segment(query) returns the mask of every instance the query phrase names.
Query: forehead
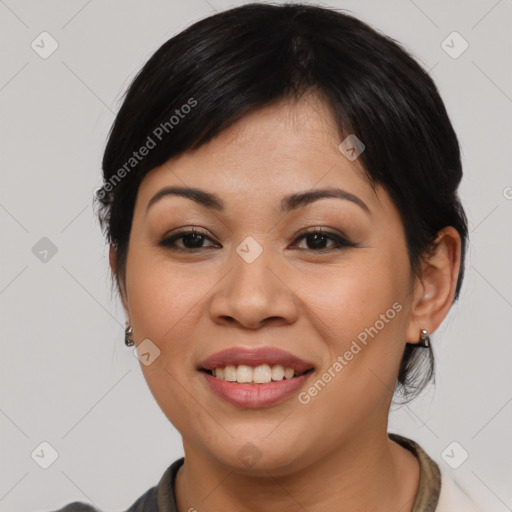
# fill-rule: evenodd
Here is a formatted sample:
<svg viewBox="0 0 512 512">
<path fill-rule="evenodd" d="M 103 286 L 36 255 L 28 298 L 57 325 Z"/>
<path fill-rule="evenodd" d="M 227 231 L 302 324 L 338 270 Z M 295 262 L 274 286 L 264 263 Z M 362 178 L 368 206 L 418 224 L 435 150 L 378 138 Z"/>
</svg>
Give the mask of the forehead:
<svg viewBox="0 0 512 512">
<path fill-rule="evenodd" d="M 163 187 L 173 185 L 199 187 L 224 197 L 227 204 L 242 201 L 247 207 L 250 202 L 261 204 L 270 201 L 275 202 L 284 195 L 316 188 L 340 187 L 362 198 L 364 202 L 379 205 L 379 199 L 372 189 L 358 160 L 349 161 L 339 149 L 340 141 L 339 130 L 327 105 L 313 95 L 308 95 L 297 102 L 283 101 L 248 114 L 208 143 L 193 151 L 187 151 L 149 172 L 140 185 L 137 203 L 147 204 L 153 195 Z"/>
</svg>

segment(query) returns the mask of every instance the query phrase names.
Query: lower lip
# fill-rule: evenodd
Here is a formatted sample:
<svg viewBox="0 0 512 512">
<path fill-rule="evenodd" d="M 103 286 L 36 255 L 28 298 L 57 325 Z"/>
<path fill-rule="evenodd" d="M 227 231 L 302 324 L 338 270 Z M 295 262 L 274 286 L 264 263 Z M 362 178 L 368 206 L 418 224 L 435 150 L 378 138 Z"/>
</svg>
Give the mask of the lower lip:
<svg viewBox="0 0 512 512">
<path fill-rule="evenodd" d="M 257 408 L 269 406 L 279 403 L 298 391 L 313 372 L 309 372 L 301 376 L 289 379 L 262 384 L 248 384 L 232 382 L 217 378 L 205 372 L 201 372 L 204 376 L 211 389 L 221 398 L 233 405 L 238 407 L 253 408 Z"/>
</svg>

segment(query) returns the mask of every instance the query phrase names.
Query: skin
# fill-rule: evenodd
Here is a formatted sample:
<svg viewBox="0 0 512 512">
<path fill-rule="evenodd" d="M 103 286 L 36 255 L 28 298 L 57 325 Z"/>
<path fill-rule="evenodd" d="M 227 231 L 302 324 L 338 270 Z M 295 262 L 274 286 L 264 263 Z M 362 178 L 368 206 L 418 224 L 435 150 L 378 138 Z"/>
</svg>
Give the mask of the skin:
<svg viewBox="0 0 512 512">
<path fill-rule="evenodd" d="M 418 489 L 419 463 L 411 453 L 386 437 L 388 412 L 405 343 L 418 343 L 421 329 L 435 331 L 449 311 L 454 295 L 460 260 L 460 237 L 450 226 L 439 232 L 436 251 L 423 264 L 419 275 L 412 274 L 400 215 L 382 186 L 372 190 L 357 159 L 351 163 L 337 148 L 341 140 L 330 112 L 320 100 L 310 94 L 297 103 L 283 102 L 252 113 L 199 149 L 185 153 L 152 170 L 141 183 L 136 200 L 124 278 L 121 282 L 122 298 L 136 345 L 148 337 L 161 352 L 151 365 L 140 364 L 149 387 L 161 409 L 183 437 L 185 463 L 176 476 L 177 509 L 184 512 L 193 507 L 199 512 L 226 510 L 334 511 L 338 510 L 392 512 L 410 512 Z M 351 347 L 358 334 L 375 323 L 397 301 L 403 307 L 307 405 L 299 402 L 296 394 L 275 406 L 252 409 L 237 408 L 213 394 L 196 368 L 199 362 L 217 351 L 235 346 L 254 347 L 269 345 L 284 349 L 315 365 L 305 390 Z M 281 198 L 289 193 L 336 186 L 355 195 L 369 207 L 370 215 L 352 201 L 326 197 L 284 215 L 279 209 Z M 185 197 L 165 196 L 147 209 L 149 201 L 162 188 L 172 185 L 197 187 L 218 195 L 226 205 L 225 212 L 213 211 Z M 174 243 L 188 253 L 159 245 L 160 240 L 195 226 L 206 235 L 198 249 L 182 238 Z M 336 240 L 320 238 L 320 251 L 311 236 L 298 238 L 302 229 L 310 227 L 346 237 L 357 246 L 336 248 Z M 263 253 L 249 265 L 235 250 L 248 235 L 261 245 Z M 236 454 L 248 443 L 255 445 L 262 458 L 248 468 Z M 115 246 L 111 246 L 110 261 L 115 273 Z"/>
</svg>

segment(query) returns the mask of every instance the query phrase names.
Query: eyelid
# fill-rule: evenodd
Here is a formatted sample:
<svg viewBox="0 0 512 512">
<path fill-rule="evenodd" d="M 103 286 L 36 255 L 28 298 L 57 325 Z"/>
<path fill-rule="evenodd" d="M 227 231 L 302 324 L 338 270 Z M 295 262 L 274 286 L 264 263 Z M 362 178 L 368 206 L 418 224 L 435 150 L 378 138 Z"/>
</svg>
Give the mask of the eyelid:
<svg viewBox="0 0 512 512">
<path fill-rule="evenodd" d="M 309 249 L 310 252 L 319 252 L 333 250 L 337 248 L 344 247 L 355 247 L 358 245 L 350 241 L 349 237 L 342 233 L 330 231 L 328 228 L 322 227 L 311 227 L 301 230 L 294 239 L 294 243 L 295 243 L 309 235 L 314 234 L 319 234 L 328 238 L 334 241 L 337 244 L 333 247 L 316 250 L 317 251 Z"/>
<path fill-rule="evenodd" d="M 324 235 L 330 235 L 335 237 L 342 238 L 348 240 L 348 238 L 343 232 L 337 231 L 332 231 L 332 228 L 330 228 L 319 226 L 315 226 L 306 228 L 300 230 L 296 237 L 305 236 L 303 235 L 318 233 Z"/>
<path fill-rule="evenodd" d="M 176 251 L 187 252 L 192 252 L 196 251 L 200 249 L 208 249 L 214 247 L 212 246 L 202 247 L 194 249 L 190 249 L 178 247 L 172 245 L 178 240 L 188 235 L 195 234 L 200 235 L 211 242 L 216 243 L 211 236 L 209 236 L 205 230 L 194 226 L 177 228 L 177 230 L 175 233 L 171 232 L 163 236 L 157 244 L 163 247 L 171 249 Z"/>
</svg>

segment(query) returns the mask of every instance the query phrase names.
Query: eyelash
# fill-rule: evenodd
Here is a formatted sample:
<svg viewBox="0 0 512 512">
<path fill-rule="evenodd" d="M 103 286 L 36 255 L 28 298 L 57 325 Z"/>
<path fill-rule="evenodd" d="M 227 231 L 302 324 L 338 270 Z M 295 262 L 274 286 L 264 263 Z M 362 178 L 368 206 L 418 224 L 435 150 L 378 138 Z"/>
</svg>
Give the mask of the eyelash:
<svg viewBox="0 0 512 512">
<path fill-rule="evenodd" d="M 299 249 L 319 253 L 326 253 L 334 250 L 338 250 L 349 247 L 356 247 L 356 244 L 341 236 L 317 227 L 313 228 L 308 228 L 302 232 L 295 238 L 294 243 L 296 243 L 309 236 L 314 235 L 320 235 L 336 242 L 336 245 L 327 248 L 317 249 Z M 212 241 L 205 233 L 195 228 L 191 228 L 190 230 L 182 231 L 160 241 L 158 245 L 170 250 L 187 253 L 195 252 L 201 249 L 210 249 L 215 247 L 180 248 L 174 245 L 176 241 L 190 235 L 197 235 L 201 236 L 205 239 Z"/>
</svg>

